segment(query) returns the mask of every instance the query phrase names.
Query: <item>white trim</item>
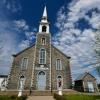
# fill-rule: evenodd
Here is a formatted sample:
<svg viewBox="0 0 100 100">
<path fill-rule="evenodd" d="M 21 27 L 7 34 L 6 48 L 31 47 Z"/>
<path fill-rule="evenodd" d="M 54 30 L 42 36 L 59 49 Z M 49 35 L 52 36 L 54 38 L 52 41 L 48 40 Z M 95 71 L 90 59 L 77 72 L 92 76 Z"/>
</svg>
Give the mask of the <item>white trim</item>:
<svg viewBox="0 0 100 100">
<path fill-rule="evenodd" d="M 28 64 L 28 57 L 23 57 L 21 60 L 21 70 L 27 70 Z M 24 59 L 27 59 L 26 63 L 25 61 L 26 65 L 27 66 L 24 66 L 22 65 L 24 61 Z M 22 68 L 25 67 L 24 69 Z"/>
<path fill-rule="evenodd" d="M 51 34 L 49 34 L 50 38 L 50 81 L 49 86 L 50 84 L 50 89 L 52 92 L 51 88 L 52 90 L 52 85 L 51 74 L 52 74 L 51 71 L 52 70 L 51 65 L 52 61 L 51 63 Z"/>
<path fill-rule="evenodd" d="M 35 70 L 41 70 L 41 71 L 45 70 L 49 70 L 49 68 L 39 67 L 35 67 Z"/>
<path fill-rule="evenodd" d="M 33 62 L 32 75 L 31 84 L 30 82 L 31 88 L 33 86 L 33 82 L 34 74 L 35 63 L 36 55 L 35 57 L 36 53 L 36 49 L 37 41 L 37 37 L 38 33 L 36 36 L 36 38 L 35 49 L 33 53 L 34 55 Z"/>
</svg>

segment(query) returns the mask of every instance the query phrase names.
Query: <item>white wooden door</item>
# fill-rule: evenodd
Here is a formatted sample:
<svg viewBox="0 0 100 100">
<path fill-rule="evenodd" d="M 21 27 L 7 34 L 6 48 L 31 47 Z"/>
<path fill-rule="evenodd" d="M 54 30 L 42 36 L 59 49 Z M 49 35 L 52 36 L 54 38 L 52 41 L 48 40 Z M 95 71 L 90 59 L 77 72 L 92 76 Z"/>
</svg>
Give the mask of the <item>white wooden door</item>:
<svg viewBox="0 0 100 100">
<path fill-rule="evenodd" d="M 44 72 L 42 70 L 40 73 L 39 71 L 38 77 L 38 81 L 37 79 L 38 85 L 38 90 L 45 90 L 46 86 L 46 76 Z"/>
<path fill-rule="evenodd" d="M 88 82 L 88 86 L 89 92 L 94 92 L 94 87 L 92 82 Z"/>
</svg>

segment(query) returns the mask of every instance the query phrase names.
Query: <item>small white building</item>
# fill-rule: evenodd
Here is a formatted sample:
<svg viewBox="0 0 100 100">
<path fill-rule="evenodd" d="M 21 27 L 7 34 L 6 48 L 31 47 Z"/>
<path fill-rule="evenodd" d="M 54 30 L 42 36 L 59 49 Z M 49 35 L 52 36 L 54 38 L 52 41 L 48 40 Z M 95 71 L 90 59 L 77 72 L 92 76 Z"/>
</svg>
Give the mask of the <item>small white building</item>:
<svg viewBox="0 0 100 100">
<path fill-rule="evenodd" d="M 0 75 L 0 91 L 5 91 L 6 90 L 7 82 L 8 75 Z"/>
</svg>

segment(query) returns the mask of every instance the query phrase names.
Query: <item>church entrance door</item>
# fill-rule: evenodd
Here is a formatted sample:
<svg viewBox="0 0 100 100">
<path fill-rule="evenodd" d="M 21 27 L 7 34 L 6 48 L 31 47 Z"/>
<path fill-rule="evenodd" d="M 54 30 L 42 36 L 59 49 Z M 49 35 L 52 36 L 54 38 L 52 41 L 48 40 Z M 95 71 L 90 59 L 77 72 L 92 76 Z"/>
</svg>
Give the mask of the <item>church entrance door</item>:
<svg viewBox="0 0 100 100">
<path fill-rule="evenodd" d="M 38 90 L 45 90 L 46 86 L 46 76 L 44 72 L 42 71 L 38 73 L 37 83 L 38 87 Z"/>
</svg>

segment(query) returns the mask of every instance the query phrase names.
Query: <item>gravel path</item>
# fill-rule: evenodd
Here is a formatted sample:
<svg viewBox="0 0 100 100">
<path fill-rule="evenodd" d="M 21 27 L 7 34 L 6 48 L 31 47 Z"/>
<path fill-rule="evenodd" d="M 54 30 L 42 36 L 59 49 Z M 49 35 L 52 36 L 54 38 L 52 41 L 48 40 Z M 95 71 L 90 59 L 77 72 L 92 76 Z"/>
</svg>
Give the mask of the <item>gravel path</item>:
<svg viewBox="0 0 100 100">
<path fill-rule="evenodd" d="M 27 100 L 54 100 L 53 96 L 29 96 Z"/>
</svg>

